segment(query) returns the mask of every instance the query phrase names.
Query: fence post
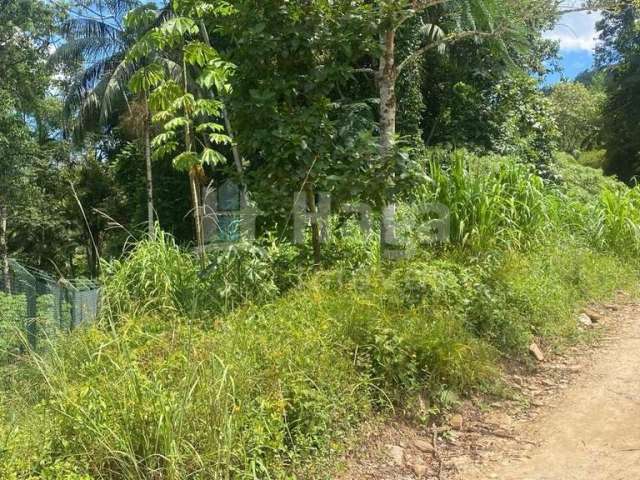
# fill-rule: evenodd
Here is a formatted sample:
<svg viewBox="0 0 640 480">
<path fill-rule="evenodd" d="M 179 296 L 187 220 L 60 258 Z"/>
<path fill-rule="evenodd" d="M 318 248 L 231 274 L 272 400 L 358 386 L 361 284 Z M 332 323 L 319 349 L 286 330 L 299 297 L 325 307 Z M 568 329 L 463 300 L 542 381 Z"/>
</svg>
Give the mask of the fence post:
<svg viewBox="0 0 640 480">
<path fill-rule="evenodd" d="M 37 345 L 37 295 L 35 285 L 30 285 L 26 290 L 27 312 L 26 324 L 27 338 L 32 349 L 36 349 Z"/>
</svg>

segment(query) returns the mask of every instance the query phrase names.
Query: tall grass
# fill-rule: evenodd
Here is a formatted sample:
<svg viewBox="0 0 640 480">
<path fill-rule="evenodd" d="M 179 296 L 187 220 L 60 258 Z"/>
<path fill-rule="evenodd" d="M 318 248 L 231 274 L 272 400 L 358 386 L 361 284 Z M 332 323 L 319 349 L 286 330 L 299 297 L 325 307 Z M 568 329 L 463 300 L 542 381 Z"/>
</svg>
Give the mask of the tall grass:
<svg viewBox="0 0 640 480">
<path fill-rule="evenodd" d="M 202 270 L 194 254 L 178 246 L 169 234 L 158 229 L 154 239 L 144 239 L 123 260 L 116 260 L 105 264 L 104 305 L 108 317 L 112 319 L 124 315 L 166 314 L 170 316 L 201 319 L 216 314 L 226 312 L 248 301 L 261 302 L 274 297 L 278 292 L 272 267 L 264 249 L 247 243 L 240 243 L 228 249 L 213 250 L 207 253 L 206 268 Z"/>
<path fill-rule="evenodd" d="M 418 193 L 418 200 L 424 202 L 437 202 L 449 208 L 451 223 L 451 241 L 457 244 L 470 246 L 479 249 L 487 249 L 495 246 L 520 248 L 535 240 L 535 237 L 543 233 L 547 220 L 544 185 L 540 177 L 536 176 L 529 167 L 518 163 L 513 159 L 493 157 L 483 158 L 474 156 L 464 151 L 458 151 L 451 154 L 435 153 L 429 161 L 429 168 L 431 183 L 426 185 Z"/>
<path fill-rule="evenodd" d="M 167 234 L 141 243 L 121 261 L 108 266 L 105 282 L 108 328 L 101 324 L 79 329 L 22 365 L 4 372 L 0 430 L 0 477 L 21 480 L 40 478 L 51 480 L 333 478 L 332 460 L 358 424 L 375 414 L 412 413 L 412 400 L 428 397 L 437 411 L 462 394 L 495 391 L 503 355 L 524 359 L 532 338 L 553 347 L 580 336 L 573 314 L 582 303 L 637 284 L 638 274 L 629 254 L 637 249 L 640 208 L 637 193 L 615 188 L 596 196 L 548 186 L 512 159 L 480 159 L 461 152 L 430 161 L 431 183 L 418 192 L 418 199 L 449 205 L 453 227 L 452 245 L 446 249 L 420 248 L 414 258 L 392 264 L 376 264 L 377 251 L 369 248 L 371 240 L 344 229 L 326 248 L 332 269 L 312 276 L 305 262 L 309 250 L 267 241 L 211 254 L 206 271 L 200 271 L 192 254 L 179 248 Z"/>
<path fill-rule="evenodd" d="M 638 258 L 640 251 L 640 191 L 635 188 L 627 190 L 614 190 L 606 189 L 601 194 L 592 219 L 594 240 L 597 246 L 606 251 L 614 251 L 625 256 Z"/>
</svg>

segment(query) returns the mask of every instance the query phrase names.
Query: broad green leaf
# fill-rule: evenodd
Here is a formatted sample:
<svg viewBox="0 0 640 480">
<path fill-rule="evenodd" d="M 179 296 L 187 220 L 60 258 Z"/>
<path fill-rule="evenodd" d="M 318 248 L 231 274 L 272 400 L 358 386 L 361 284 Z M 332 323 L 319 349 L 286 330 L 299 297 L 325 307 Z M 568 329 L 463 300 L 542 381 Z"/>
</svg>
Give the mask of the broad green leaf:
<svg viewBox="0 0 640 480">
<path fill-rule="evenodd" d="M 158 148 L 165 144 L 166 144 L 175 139 L 175 134 L 172 130 L 168 132 L 162 133 L 158 135 L 152 140 L 151 145 L 153 149 Z"/>
<path fill-rule="evenodd" d="M 169 141 L 157 147 L 154 147 L 153 156 L 154 159 L 161 159 L 175 152 L 178 148 L 178 143 L 175 141 Z"/>
<path fill-rule="evenodd" d="M 215 166 L 226 162 L 226 158 L 220 153 L 212 149 L 205 148 L 202 154 L 201 159 L 201 163 L 204 164 Z"/>
<path fill-rule="evenodd" d="M 198 156 L 195 152 L 183 152 L 177 156 L 173 159 L 173 163 L 174 167 L 178 170 L 184 171 L 188 171 L 194 166 L 199 164 L 200 160 Z"/>
<path fill-rule="evenodd" d="M 195 21 L 189 18 L 185 17 L 174 17 L 164 22 L 160 28 L 163 32 L 168 34 L 173 35 L 185 36 L 186 34 L 195 35 L 200 31 Z"/>
<path fill-rule="evenodd" d="M 208 130 L 214 132 L 219 132 L 224 131 L 224 126 L 220 124 L 212 122 L 206 122 L 208 123 L 204 123 L 197 126 L 196 131 L 199 133 L 203 133 L 207 131 Z"/>
<path fill-rule="evenodd" d="M 149 101 L 153 111 L 167 110 L 171 107 L 176 98 L 182 94 L 182 88 L 175 82 L 171 80 L 162 83 L 157 88 L 153 90 L 149 97 Z"/>
<path fill-rule="evenodd" d="M 219 100 L 209 99 L 200 99 L 196 101 L 196 106 L 194 114 L 200 116 L 216 116 L 220 114 L 224 105 Z"/>
<path fill-rule="evenodd" d="M 217 133 L 213 133 L 209 135 L 209 140 L 214 143 L 219 144 L 229 144 L 231 143 L 231 139 L 229 136 L 222 134 Z"/>
<path fill-rule="evenodd" d="M 184 53 L 186 62 L 192 65 L 196 65 L 200 67 L 203 67 L 218 56 L 216 50 L 202 42 L 198 41 L 194 41 L 186 45 L 184 49 Z"/>
<path fill-rule="evenodd" d="M 173 115 L 172 114 L 171 112 L 164 110 L 166 111 L 161 111 L 152 116 L 152 121 L 155 123 L 162 123 L 166 122 L 171 119 Z"/>
<path fill-rule="evenodd" d="M 180 96 L 173 101 L 172 109 L 176 111 L 190 112 L 193 111 L 196 106 L 196 101 L 194 95 L 190 93 L 187 93 Z"/>
<path fill-rule="evenodd" d="M 176 117 L 171 120 L 165 124 L 164 128 L 166 131 L 170 131 L 175 130 L 182 127 L 186 127 L 190 125 L 192 123 L 191 122 L 188 118 L 184 117 Z"/>
<path fill-rule="evenodd" d="M 148 92 L 153 88 L 159 85 L 164 79 L 164 73 L 161 65 L 155 64 L 150 64 L 150 65 L 143 67 L 133 74 L 129 82 L 129 88 L 135 93 L 144 92 Z"/>
</svg>

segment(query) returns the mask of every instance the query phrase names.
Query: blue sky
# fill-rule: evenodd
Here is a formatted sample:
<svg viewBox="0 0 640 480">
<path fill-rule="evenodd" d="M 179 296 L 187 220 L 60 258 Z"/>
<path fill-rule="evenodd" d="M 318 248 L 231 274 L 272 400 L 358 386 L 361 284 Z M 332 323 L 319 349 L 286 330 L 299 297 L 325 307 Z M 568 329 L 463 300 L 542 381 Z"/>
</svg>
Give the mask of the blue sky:
<svg viewBox="0 0 640 480">
<path fill-rule="evenodd" d="M 592 66 L 597 36 L 595 24 L 602 16 L 596 12 L 576 12 L 564 16 L 552 31 L 546 33 L 545 37 L 560 41 L 560 51 L 563 73 L 551 76 L 547 79 L 547 83 L 555 83 L 563 76 L 572 80 L 578 74 Z"/>
</svg>

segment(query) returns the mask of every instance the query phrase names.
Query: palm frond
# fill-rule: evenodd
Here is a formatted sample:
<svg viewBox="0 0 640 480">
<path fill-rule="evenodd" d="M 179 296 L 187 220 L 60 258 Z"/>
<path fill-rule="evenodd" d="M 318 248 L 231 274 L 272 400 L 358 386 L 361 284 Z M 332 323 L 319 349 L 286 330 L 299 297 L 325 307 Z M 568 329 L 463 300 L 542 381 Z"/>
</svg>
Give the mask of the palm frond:
<svg viewBox="0 0 640 480">
<path fill-rule="evenodd" d="M 106 21 L 90 18 L 71 18 L 64 22 L 61 27 L 61 33 L 64 38 L 68 40 L 75 39 L 101 37 L 115 42 L 119 42 L 123 32 L 119 27 Z"/>
<path fill-rule="evenodd" d="M 119 102 L 126 101 L 127 89 L 127 85 L 131 77 L 136 70 L 138 66 L 126 61 L 123 57 L 107 80 L 103 91 L 100 112 L 100 121 L 106 124 L 114 112 L 114 106 Z"/>
<path fill-rule="evenodd" d="M 62 45 L 49 57 L 49 65 L 66 65 L 73 66 L 98 58 L 103 58 L 111 56 L 118 51 L 118 46 L 114 44 L 107 39 L 100 37 L 94 37 L 90 38 L 83 38 L 71 40 Z"/>
<path fill-rule="evenodd" d="M 141 2 L 138 0 L 103 0 L 106 8 L 115 15 L 119 17 L 123 17 L 126 13 L 135 8 L 140 6 Z"/>
</svg>

